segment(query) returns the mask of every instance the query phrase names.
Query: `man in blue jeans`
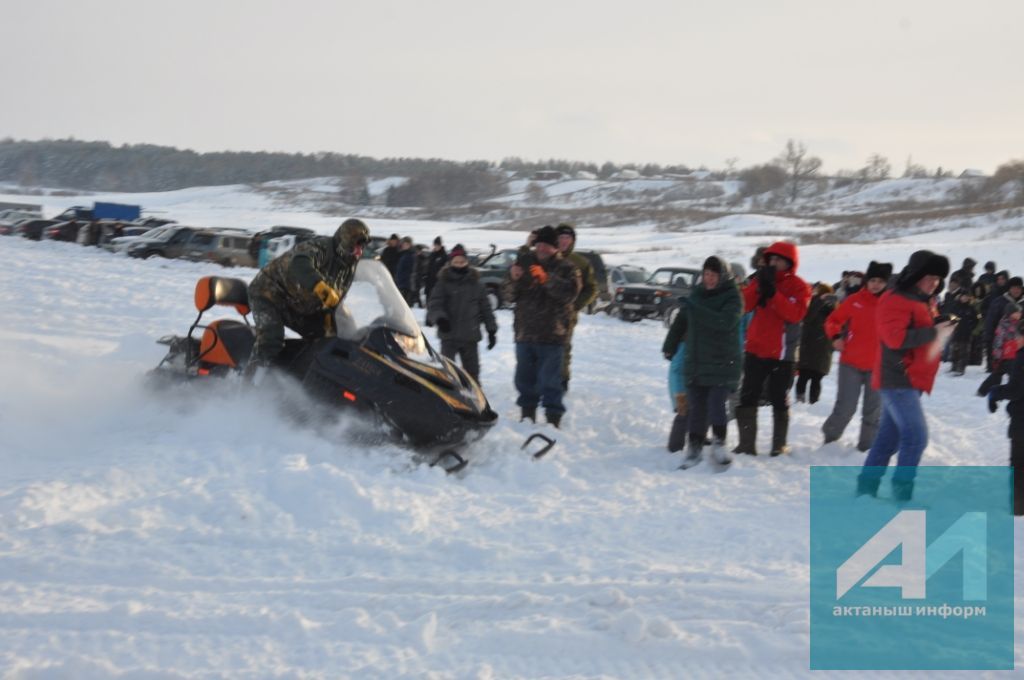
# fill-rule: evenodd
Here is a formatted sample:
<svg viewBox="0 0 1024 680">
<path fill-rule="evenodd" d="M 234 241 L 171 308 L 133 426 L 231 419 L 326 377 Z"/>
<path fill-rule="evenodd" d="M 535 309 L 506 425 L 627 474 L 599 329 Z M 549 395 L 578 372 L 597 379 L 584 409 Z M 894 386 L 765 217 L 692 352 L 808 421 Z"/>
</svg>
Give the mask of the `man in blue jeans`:
<svg viewBox="0 0 1024 680">
<path fill-rule="evenodd" d="M 930 393 L 939 367 L 942 347 L 954 328 L 950 321 L 934 322 L 937 312 L 933 301 L 949 270 L 948 259 L 923 249 L 914 253 L 896 281 L 893 289 L 884 293 L 878 303 L 876 318 L 880 348 L 873 373 L 872 386 L 880 391 L 882 413 L 878 431 L 858 480 L 858 494 L 877 495 L 878 487 L 892 456 L 898 452 L 897 467 L 892 480 L 893 496 L 896 501 L 909 501 L 912 496 L 916 468 L 928 441 L 927 426 L 921 403 L 921 392 Z"/>
<path fill-rule="evenodd" d="M 501 289 L 506 301 L 515 303 L 514 328 L 516 343 L 516 360 L 515 383 L 519 396 L 517 403 L 521 409 L 521 420 L 529 419 L 535 422 L 538 403 L 543 403 L 547 421 L 558 428 L 565 409 L 562 400 L 563 390 L 561 374 L 564 345 L 569 336 L 571 319 L 575 311 L 573 304 L 582 287 L 580 271 L 558 251 L 557 231 L 549 225 L 539 230 L 532 250 L 522 253 L 510 269 Z"/>
</svg>

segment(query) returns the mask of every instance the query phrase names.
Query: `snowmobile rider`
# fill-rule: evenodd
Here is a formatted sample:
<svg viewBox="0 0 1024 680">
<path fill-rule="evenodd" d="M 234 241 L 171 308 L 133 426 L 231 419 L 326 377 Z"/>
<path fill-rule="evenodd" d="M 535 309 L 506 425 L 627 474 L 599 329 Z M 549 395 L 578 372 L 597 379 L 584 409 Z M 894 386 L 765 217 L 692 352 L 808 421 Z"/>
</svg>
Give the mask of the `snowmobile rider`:
<svg viewBox="0 0 1024 680">
<path fill-rule="evenodd" d="M 342 223 L 333 236 L 320 236 L 300 244 L 263 267 L 249 286 L 249 299 L 255 324 L 256 340 L 246 373 L 250 378 L 259 366 L 268 366 L 284 348 L 284 330 L 286 326 L 307 340 L 334 334 L 333 311 L 343 300 L 352 282 L 357 264 L 370 238 L 369 230 L 361 220 L 352 218 Z"/>
</svg>

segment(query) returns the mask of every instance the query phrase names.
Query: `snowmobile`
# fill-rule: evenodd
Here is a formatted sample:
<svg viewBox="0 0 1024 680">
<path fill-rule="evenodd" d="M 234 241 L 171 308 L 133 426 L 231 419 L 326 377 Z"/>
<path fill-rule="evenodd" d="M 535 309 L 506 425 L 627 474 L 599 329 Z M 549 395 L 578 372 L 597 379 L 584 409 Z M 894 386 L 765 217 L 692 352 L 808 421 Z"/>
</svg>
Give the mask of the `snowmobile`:
<svg viewBox="0 0 1024 680">
<path fill-rule="evenodd" d="M 360 261 L 353 282 L 343 304 L 332 311 L 325 310 L 325 322 L 332 332 L 317 339 L 286 339 L 284 349 L 273 366 L 298 380 L 308 394 L 331 407 L 368 415 L 418 451 L 435 452 L 431 465 L 442 465 L 449 473 L 464 468 L 468 461 L 452 447 L 476 440 L 498 420 L 480 386 L 463 369 L 431 348 L 384 265 L 374 260 Z M 239 279 L 211 276 L 198 279 L 194 295 L 198 315 L 185 336 L 166 336 L 157 342 L 168 346 L 168 353 L 150 375 L 155 379 L 197 382 L 240 376 L 249 359 L 256 338 L 250 322 L 247 285 Z M 203 323 L 204 314 L 216 306 L 233 307 L 243 319 L 220 319 Z M 554 444 L 541 434 L 549 447 Z"/>
</svg>

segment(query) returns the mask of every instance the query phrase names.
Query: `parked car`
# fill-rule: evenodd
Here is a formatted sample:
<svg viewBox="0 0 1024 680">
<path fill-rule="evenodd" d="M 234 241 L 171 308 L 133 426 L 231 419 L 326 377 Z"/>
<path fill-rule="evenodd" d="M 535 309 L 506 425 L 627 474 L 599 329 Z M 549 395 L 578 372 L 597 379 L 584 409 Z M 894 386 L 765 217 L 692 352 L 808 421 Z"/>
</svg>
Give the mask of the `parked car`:
<svg viewBox="0 0 1024 680">
<path fill-rule="evenodd" d="M 239 266 L 256 267 L 256 262 L 248 251 L 253 237 L 249 233 L 237 231 L 211 230 L 203 230 L 195 233 L 188 243 L 188 247 L 183 256 L 186 259 L 203 262 L 215 262 L 224 266 Z"/>
<path fill-rule="evenodd" d="M 637 284 L 643 284 L 650 276 L 650 272 L 642 267 L 631 265 L 617 265 L 608 269 L 606 280 L 609 291 L 609 302 L 600 309 L 610 315 L 618 315 L 619 305 L 614 299 L 616 289 Z"/>
<path fill-rule="evenodd" d="M 89 226 L 89 222 L 78 220 L 69 220 L 50 225 L 43 229 L 42 238 L 50 240 L 69 242 L 75 242 L 80 229 Z"/>
<path fill-rule="evenodd" d="M 315 238 L 316 234 L 312 229 L 298 227 L 278 225 L 265 230 L 260 231 L 253 235 L 249 247 L 249 253 L 256 265 L 262 267 L 269 261 L 267 251 L 267 242 L 271 239 L 290 234 L 296 236 L 296 244 Z"/>
<path fill-rule="evenodd" d="M 50 226 L 58 223 L 58 220 L 40 219 L 29 219 L 17 223 L 14 228 L 16 233 L 21 236 L 33 240 L 41 240 L 43 230 Z"/>
<path fill-rule="evenodd" d="M 674 267 L 658 268 L 644 283 L 620 286 L 615 289 L 614 301 L 620 318 L 627 321 L 638 321 L 644 318 L 660 318 L 666 321 L 671 320 L 671 311 L 678 306 L 680 298 L 688 297 L 697 284 L 702 272 L 698 269 Z"/>
<path fill-rule="evenodd" d="M 131 257 L 146 259 L 157 256 L 168 258 L 179 258 L 188 250 L 188 244 L 193 235 L 199 230 L 198 228 L 178 225 L 165 227 L 159 234 L 152 233 L 141 236 L 130 244 L 125 251 Z"/>
<path fill-rule="evenodd" d="M 114 237 L 102 244 L 103 248 L 111 252 L 118 253 L 126 252 L 127 248 L 141 237 L 157 238 L 166 228 L 162 227 L 152 228 L 144 226 L 125 226 L 122 231 L 122 235 Z"/>
</svg>

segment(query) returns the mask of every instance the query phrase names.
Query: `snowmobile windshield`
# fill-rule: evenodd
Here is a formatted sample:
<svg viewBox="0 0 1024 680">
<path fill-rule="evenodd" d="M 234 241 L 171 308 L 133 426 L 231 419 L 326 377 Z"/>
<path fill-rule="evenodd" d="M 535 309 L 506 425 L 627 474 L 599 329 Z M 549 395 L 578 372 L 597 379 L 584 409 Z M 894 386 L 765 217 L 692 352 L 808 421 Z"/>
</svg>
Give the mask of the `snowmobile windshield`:
<svg viewBox="0 0 1024 680">
<path fill-rule="evenodd" d="M 425 342 L 415 317 L 395 285 L 390 273 L 378 260 L 359 260 L 351 287 L 336 312 L 337 335 L 340 339 L 362 341 L 374 327 L 384 327 L 393 331 L 408 355 L 425 353 Z"/>
</svg>

